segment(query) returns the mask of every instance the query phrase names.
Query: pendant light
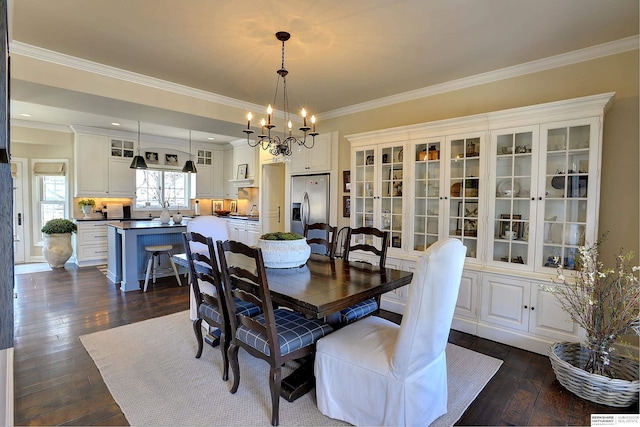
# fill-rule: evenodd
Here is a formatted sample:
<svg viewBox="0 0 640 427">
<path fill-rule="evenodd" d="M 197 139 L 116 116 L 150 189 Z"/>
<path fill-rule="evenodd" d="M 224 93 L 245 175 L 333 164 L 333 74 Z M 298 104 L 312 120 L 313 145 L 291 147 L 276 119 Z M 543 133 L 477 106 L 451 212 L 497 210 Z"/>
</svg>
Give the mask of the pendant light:
<svg viewBox="0 0 640 427">
<path fill-rule="evenodd" d="M 182 170 L 183 173 L 197 173 L 197 170 L 194 162 L 192 161 L 191 156 L 191 130 L 189 130 L 189 159 L 186 161 L 184 166 Z"/>
<path fill-rule="evenodd" d="M 138 137 L 137 154 L 133 159 L 132 164 L 131 162 L 130 168 L 135 169 L 147 169 L 147 165 L 145 159 L 140 154 L 140 123 L 138 120 Z"/>
</svg>

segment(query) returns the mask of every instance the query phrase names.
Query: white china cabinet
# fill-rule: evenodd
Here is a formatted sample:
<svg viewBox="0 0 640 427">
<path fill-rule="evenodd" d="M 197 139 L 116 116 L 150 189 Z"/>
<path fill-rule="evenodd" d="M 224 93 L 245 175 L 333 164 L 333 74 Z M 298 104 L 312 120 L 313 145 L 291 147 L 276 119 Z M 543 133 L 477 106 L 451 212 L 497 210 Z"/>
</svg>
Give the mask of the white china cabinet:
<svg viewBox="0 0 640 427">
<path fill-rule="evenodd" d="M 554 302 L 553 295 L 540 289 L 540 284 L 550 284 L 559 265 L 569 272 L 575 268 L 575 258 L 578 246 L 597 241 L 603 115 L 615 96 L 612 92 L 580 98 L 346 136 L 351 144 L 351 226 L 372 226 L 391 231 L 392 241 L 387 263 L 391 266 L 410 267 L 429 246 L 441 238 L 460 239 L 467 248 L 467 256 L 453 322 L 454 328 L 541 353 L 555 340 L 579 340 L 583 333 Z M 402 310 L 403 292 L 383 296 L 383 306 Z"/>
<path fill-rule="evenodd" d="M 404 174 L 404 144 L 390 143 L 371 148 L 353 150 L 352 156 L 352 176 L 351 227 L 373 227 L 390 232 L 391 251 L 402 249 L 403 225 L 403 192 L 405 179 Z"/>
</svg>

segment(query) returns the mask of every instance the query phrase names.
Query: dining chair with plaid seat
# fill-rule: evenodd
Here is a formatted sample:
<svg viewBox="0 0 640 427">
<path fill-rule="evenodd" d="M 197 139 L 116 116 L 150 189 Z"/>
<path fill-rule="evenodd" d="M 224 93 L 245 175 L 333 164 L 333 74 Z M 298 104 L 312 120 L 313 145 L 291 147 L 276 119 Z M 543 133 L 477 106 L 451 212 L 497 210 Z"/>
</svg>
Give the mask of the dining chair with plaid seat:
<svg viewBox="0 0 640 427">
<path fill-rule="evenodd" d="M 232 338 L 229 350 L 229 358 L 234 379 L 230 392 L 236 393 L 240 380 L 238 352 L 241 347 L 253 356 L 267 361 L 270 365 L 269 380 L 272 403 L 272 415 L 271 422 L 273 426 L 279 425 L 279 406 L 282 378 L 282 367 L 286 362 L 315 356 L 315 341 L 332 332 L 332 328 L 322 320 L 307 318 L 300 313 L 287 309 L 273 307 L 261 249 L 251 247 L 236 241 L 217 241 L 218 253 L 225 289 L 229 313 L 237 313 L 235 308 L 237 299 L 254 304 L 262 308 L 263 313 L 252 318 L 239 313 L 230 317 L 231 333 Z M 246 286 L 250 291 L 240 290 L 240 280 Z M 238 286 L 228 286 L 235 282 Z"/>
</svg>

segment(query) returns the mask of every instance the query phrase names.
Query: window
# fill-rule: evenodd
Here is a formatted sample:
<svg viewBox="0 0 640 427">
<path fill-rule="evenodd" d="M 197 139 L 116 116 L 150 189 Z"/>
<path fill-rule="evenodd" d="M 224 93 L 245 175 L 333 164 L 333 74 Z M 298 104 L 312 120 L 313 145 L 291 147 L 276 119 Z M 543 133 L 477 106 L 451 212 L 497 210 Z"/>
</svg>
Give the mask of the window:
<svg viewBox="0 0 640 427">
<path fill-rule="evenodd" d="M 136 170 L 136 202 L 135 207 L 138 209 L 158 209 L 162 208 L 164 202 L 168 203 L 170 207 L 177 208 L 185 208 L 189 207 L 190 181 L 189 174 L 180 172 L 156 170 L 147 170 Z"/>
<path fill-rule="evenodd" d="M 35 216 L 33 224 L 34 230 L 34 236 L 39 236 L 37 244 L 42 244 L 43 240 L 41 229 L 48 220 L 59 218 L 68 218 L 68 201 L 67 180 L 65 175 L 66 163 L 62 162 L 34 162 L 33 168 L 33 172 L 35 176 Z"/>
</svg>

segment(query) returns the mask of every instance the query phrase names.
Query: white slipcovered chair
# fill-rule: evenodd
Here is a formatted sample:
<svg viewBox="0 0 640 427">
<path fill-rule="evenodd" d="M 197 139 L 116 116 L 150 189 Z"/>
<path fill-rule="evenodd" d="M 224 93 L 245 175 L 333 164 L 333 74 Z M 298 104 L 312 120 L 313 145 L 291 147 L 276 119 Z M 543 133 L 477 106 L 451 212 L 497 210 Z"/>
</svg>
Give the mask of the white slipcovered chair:
<svg viewBox="0 0 640 427">
<path fill-rule="evenodd" d="M 459 289 L 466 249 L 458 239 L 444 239 L 432 245 L 419 260 L 411 283 L 404 315 L 399 326 L 381 317 L 370 316 L 348 325 L 318 341 L 314 368 L 316 380 L 317 406 L 324 415 L 360 426 L 426 426 L 447 412 L 447 379 L 445 350 Z"/>
<path fill-rule="evenodd" d="M 225 241 L 229 239 L 227 221 L 217 216 L 210 215 L 206 216 L 199 216 L 188 221 L 186 225 L 187 232 L 194 232 L 202 235 L 206 237 L 212 237 L 214 244 L 214 249 L 217 251 L 214 243 L 218 240 Z M 192 288 L 190 291 L 190 317 L 192 321 L 198 319 L 196 299 Z M 190 242 L 191 252 L 208 254 L 208 247 L 204 244 L 196 242 Z M 200 291 L 210 295 L 215 295 L 215 289 L 213 285 L 204 281 L 199 281 Z"/>
</svg>

